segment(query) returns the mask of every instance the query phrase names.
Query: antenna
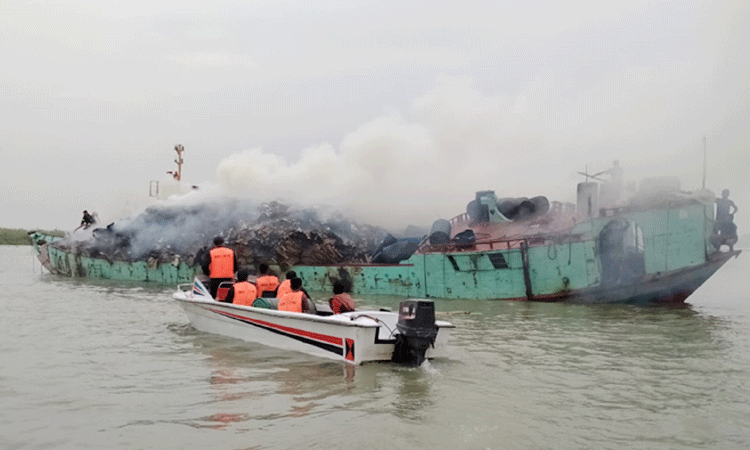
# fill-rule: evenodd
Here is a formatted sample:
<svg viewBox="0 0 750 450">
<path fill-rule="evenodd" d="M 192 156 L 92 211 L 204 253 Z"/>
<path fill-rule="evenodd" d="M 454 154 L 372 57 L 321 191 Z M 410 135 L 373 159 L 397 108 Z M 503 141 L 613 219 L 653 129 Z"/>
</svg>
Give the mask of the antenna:
<svg viewBox="0 0 750 450">
<path fill-rule="evenodd" d="M 588 183 L 590 179 L 595 180 L 601 182 L 606 182 L 600 178 L 598 178 L 598 177 L 607 171 L 594 174 L 589 174 L 588 171 L 588 165 L 585 165 L 585 172 L 582 172 L 578 171 L 577 173 L 581 175 L 585 176 L 585 182 Z"/>
</svg>

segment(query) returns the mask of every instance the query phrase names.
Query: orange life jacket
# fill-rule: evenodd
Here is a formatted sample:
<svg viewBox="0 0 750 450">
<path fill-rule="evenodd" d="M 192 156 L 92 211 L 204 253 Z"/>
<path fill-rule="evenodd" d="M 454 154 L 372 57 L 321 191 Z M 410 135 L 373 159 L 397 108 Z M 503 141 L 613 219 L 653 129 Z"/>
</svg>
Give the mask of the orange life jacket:
<svg viewBox="0 0 750 450">
<path fill-rule="evenodd" d="M 246 281 L 234 284 L 234 291 L 233 304 L 248 306 L 252 306 L 253 301 L 257 298 L 257 291 L 256 287 L 251 283 Z"/>
<path fill-rule="evenodd" d="M 256 282 L 258 293 L 262 296 L 265 291 L 275 291 L 279 285 L 278 277 L 274 275 L 263 275 L 257 278 Z"/>
<path fill-rule="evenodd" d="M 300 291 L 294 291 L 285 295 L 278 301 L 278 310 L 283 311 L 298 312 L 302 314 L 303 310 L 302 301 L 303 303 L 304 292 Z"/>
<path fill-rule="evenodd" d="M 287 280 L 282 281 L 277 290 L 276 296 L 277 298 L 281 298 L 286 294 L 292 292 L 291 285 L 291 280 L 287 279 Z"/>
<path fill-rule="evenodd" d="M 210 252 L 211 261 L 209 265 L 210 278 L 233 278 L 234 274 L 234 251 L 225 247 L 215 247 Z"/>
</svg>

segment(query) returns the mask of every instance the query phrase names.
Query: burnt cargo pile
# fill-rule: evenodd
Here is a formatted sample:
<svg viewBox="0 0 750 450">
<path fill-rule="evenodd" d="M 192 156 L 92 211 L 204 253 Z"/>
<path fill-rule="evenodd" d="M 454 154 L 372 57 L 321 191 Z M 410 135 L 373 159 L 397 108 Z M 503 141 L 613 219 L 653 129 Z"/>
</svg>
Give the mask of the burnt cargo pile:
<svg viewBox="0 0 750 450">
<path fill-rule="evenodd" d="M 223 236 L 227 245 L 235 250 L 241 265 L 251 267 L 264 263 L 279 266 L 283 271 L 292 266 L 307 264 L 316 265 L 369 262 L 371 252 L 386 236 L 386 231 L 377 227 L 359 224 L 336 212 L 322 219 L 324 212 L 320 209 L 295 207 L 277 202 L 270 202 L 256 205 L 243 201 L 234 200 L 187 206 L 153 206 L 133 219 L 115 222 L 106 227 L 93 229 L 92 239 L 82 241 L 69 238 L 56 242 L 55 246 L 74 253 L 114 261 L 148 261 L 150 265 L 167 262 L 184 261 L 198 266 L 215 236 Z"/>
</svg>

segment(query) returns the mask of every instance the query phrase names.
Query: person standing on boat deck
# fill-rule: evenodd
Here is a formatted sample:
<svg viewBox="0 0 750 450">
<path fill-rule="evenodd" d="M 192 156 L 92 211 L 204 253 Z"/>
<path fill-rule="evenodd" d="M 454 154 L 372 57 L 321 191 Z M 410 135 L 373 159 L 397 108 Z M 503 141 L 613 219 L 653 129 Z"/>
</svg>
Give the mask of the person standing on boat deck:
<svg viewBox="0 0 750 450">
<path fill-rule="evenodd" d="M 716 221 L 721 222 L 726 221 L 733 222 L 734 215 L 738 210 L 737 206 L 733 201 L 729 199 L 730 192 L 727 188 L 722 191 L 722 198 L 715 200 L 716 206 Z M 733 208 L 733 212 L 729 210 Z"/>
<path fill-rule="evenodd" d="M 276 293 L 276 297 L 279 298 L 283 297 L 286 294 L 292 292 L 291 285 L 291 279 L 297 277 L 296 271 L 290 271 L 286 273 L 286 278 L 278 287 Z"/>
<path fill-rule="evenodd" d="M 334 314 L 337 314 L 345 312 L 350 312 L 355 310 L 355 305 L 353 300 L 349 293 L 345 292 L 344 285 L 340 280 L 336 280 L 333 285 L 333 290 L 334 296 L 329 299 L 329 305 Z"/>
<path fill-rule="evenodd" d="M 215 299 L 220 283 L 227 281 L 232 282 L 234 279 L 234 274 L 238 267 L 236 257 L 234 251 L 224 245 L 224 239 L 218 236 L 213 239 L 214 248 L 210 250 L 202 266 L 203 271 L 210 279 L 210 293 Z"/>
<path fill-rule="evenodd" d="M 619 160 L 613 160 L 613 167 L 609 169 L 605 172 L 610 176 L 611 194 L 612 198 L 611 199 L 612 202 L 617 202 L 622 196 L 623 189 L 624 185 L 624 172 L 620 165 Z"/>
<path fill-rule="evenodd" d="M 284 295 L 278 302 L 278 311 L 301 312 L 313 312 L 310 306 L 311 303 L 309 299 L 302 289 L 302 280 L 296 277 L 291 279 L 291 284 L 292 292 Z"/>
<path fill-rule="evenodd" d="M 269 267 L 266 263 L 259 264 L 259 270 L 260 276 L 257 277 L 256 283 L 258 291 L 260 297 L 276 297 L 276 291 L 279 286 L 279 278 L 271 272 Z"/>
<path fill-rule="evenodd" d="M 257 298 L 257 289 L 255 285 L 247 280 L 251 272 L 247 269 L 239 269 L 237 272 L 237 282 L 230 288 L 224 301 L 224 302 L 247 306 L 252 306 L 253 301 Z"/>
</svg>

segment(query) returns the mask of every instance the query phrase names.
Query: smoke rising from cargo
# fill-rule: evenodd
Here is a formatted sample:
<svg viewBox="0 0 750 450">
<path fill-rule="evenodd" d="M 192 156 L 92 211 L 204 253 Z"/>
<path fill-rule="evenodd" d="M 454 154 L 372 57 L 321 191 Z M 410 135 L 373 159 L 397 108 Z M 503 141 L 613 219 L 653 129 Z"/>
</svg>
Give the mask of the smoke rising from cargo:
<svg viewBox="0 0 750 450">
<path fill-rule="evenodd" d="M 599 135 L 588 136 L 589 142 L 570 142 L 567 129 L 542 129 L 542 124 L 554 124 L 566 120 L 572 128 L 583 126 L 573 119 L 559 115 L 561 110 L 538 108 L 534 103 L 554 102 L 544 84 L 512 96 L 481 92 L 468 79 L 443 78 L 434 89 L 413 100 L 405 112 L 387 114 L 373 119 L 345 135 L 338 144 L 322 143 L 302 150 L 298 159 L 290 160 L 259 148 L 241 151 L 224 159 L 216 169 L 220 192 L 262 200 L 283 199 L 303 204 L 323 204 L 341 208 L 358 220 L 399 231 L 408 225 L 428 227 L 438 218 L 448 219 L 466 211 L 466 205 L 478 190 L 494 190 L 499 197 L 509 197 L 546 195 L 550 200 L 575 201 L 575 183 L 585 179 L 577 171 L 598 172 L 609 168 L 618 153 L 602 151 L 596 143 Z M 687 179 L 694 182 L 698 177 L 700 151 L 695 140 L 687 149 L 676 149 L 674 158 L 666 157 L 663 151 L 635 162 L 629 160 L 626 153 L 621 156 L 628 180 L 635 188 L 640 177 L 674 173 L 674 160 L 695 161 Z M 686 189 L 700 187 L 694 184 Z"/>
<path fill-rule="evenodd" d="M 365 222 L 397 229 L 411 224 L 428 227 L 438 218 L 447 218 L 462 213 L 477 189 L 503 189 L 514 194 L 524 190 L 524 178 L 518 172 L 528 168 L 528 161 L 541 151 L 540 141 L 532 130 L 525 129 L 527 113 L 517 99 L 483 95 L 466 80 L 445 78 L 438 87 L 413 101 L 409 110 L 401 114 L 390 114 L 375 118 L 345 136 L 338 145 L 324 143 L 304 149 L 296 161 L 289 161 L 258 148 L 234 154 L 223 160 L 216 170 L 221 190 L 230 195 L 243 195 L 261 200 L 281 198 L 304 204 L 323 204 L 342 208 Z M 529 189 L 526 195 L 538 195 L 538 191 Z M 525 157 L 515 158 L 521 152 Z"/>
</svg>

